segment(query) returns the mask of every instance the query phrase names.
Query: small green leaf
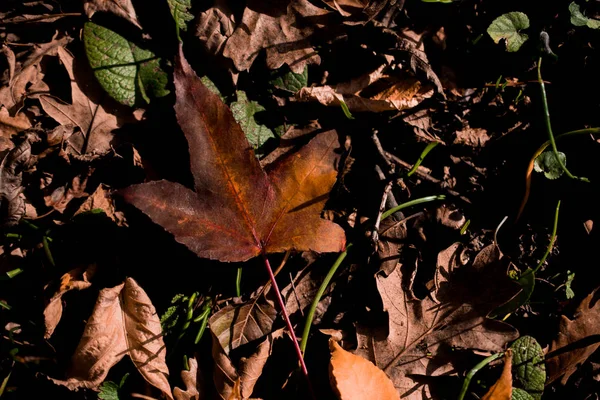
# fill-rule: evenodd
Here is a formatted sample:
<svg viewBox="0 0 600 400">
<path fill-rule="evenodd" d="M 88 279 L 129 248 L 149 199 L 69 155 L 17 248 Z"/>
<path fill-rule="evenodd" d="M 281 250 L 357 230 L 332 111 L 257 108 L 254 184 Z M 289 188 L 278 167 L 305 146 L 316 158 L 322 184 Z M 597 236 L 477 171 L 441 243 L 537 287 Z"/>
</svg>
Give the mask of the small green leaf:
<svg viewBox="0 0 600 400">
<path fill-rule="evenodd" d="M 534 398 L 528 393 L 524 390 L 519 388 L 514 388 L 513 386 L 512 391 L 512 395 L 511 400 L 534 400 Z"/>
<path fill-rule="evenodd" d="M 565 295 L 567 299 L 572 299 L 575 295 L 575 294 L 571 287 L 573 280 L 575 276 L 575 272 L 567 271 L 567 279 L 565 283 Z"/>
<path fill-rule="evenodd" d="M 171 305 L 160 318 L 162 330 L 166 334 L 172 331 L 177 324 L 179 320 L 180 316 L 184 311 L 184 307 L 186 303 L 186 299 L 183 294 L 176 294 L 171 301 Z"/>
<path fill-rule="evenodd" d="M 344 114 L 345 115 L 347 119 L 355 119 L 349 109 L 347 105 L 344 101 L 340 100 L 340 105 Z"/>
<path fill-rule="evenodd" d="M 277 76 L 273 79 L 270 82 L 272 86 L 278 89 L 294 93 L 298 92 L 302 88 L 307 86 L 308 80 L 308 69 L 307 65 L 302 72 L 298 74 L 293 72 L 286 66 L 284 66 L 277 71 Z"/>
<path fill-rule="evenodd" d="M 517 280 L 517 283 L 521 286 L 521 290 L 511 299 L 498 307 L 489 314 L 489 318 L 499 318 L 501 319 L 510 314 L 528 302 L 535 288 L 535 274 L 532 269 L 528 268 Z"/>
<path fill-rule="evenodd" d="M 270 138 L 274 138 L 275 136 L 271 130 L 265 126 L 257 123 L 254 117 L 256 113 L 266 110 L 261 105 L 254 101 L 250 101 L 247 97 L 246 93 L 242 91 L 236 91 L 237 98 L 236 102 L 231 103 L 230 107 L 235 119 L 241 127 L 250 143 L 254 148 L 257 154 L 260 154 L 260 147 Z"/>
<path fill-rule="evenodd" d="M 214 83 L 207 76 L 203 76 L 200 78 L 202 83 L 213 93 L 217 95 L 222 99 L 220 100 L 224 100 L 224 96 L 222 95 L 220 91 Z"/>
<path fill-rule="evenodd" d="M 535 400 L 540 400 L 543 392 L 546 378 L 546 373 L 544 359 L 544 354 L 542 348 L 534 338 L 530 336 L 523 336 L 515 341 L 511 346 L 513 353 L 513 369 L 514 379 L 518 386 L 527 392 Z"/>
<path fill-rule="evenodd" d="M 83 36 L 87 57 L 96 77 L 102 86 L 111 97 L 123 104 L 131 106 L 142 103 L 141 98 L 149 103 L 151 97 L 162 97 L 169 93 L 166 87 L 168 80 L 168 75 L 160 68 L 160 59 L 148 50 L 143 49 L 111 30 L 88 21 L 84 26 Z"/>
<path fill-rule="evenodd" d="M 109 381 L 104 381 L 100 387 L 100 391 L 98 394 L 98 398 L 104 400 L 120 400 L 119 391 L 120 387 L 115 382 Z"/>
<path fill-rule="evenodd" d="M 546 151 L 538 156 L 535 160 L 534 165 L 534 170 L 537 172 L 543 172 L 546 178 L 553 180 L 559 178 L 564 172 L 559 162 L 553 152 L 554 151 Z M 558 155 L 565 166 L 566 164 L 566 156 L 563 152 L 558 152 Z"/>
<path fill-rule="evenodd" d="M 569 6 L 569 10 L 571 14 L 570 21 L 575 26 L 586 26 L 592 29 L 600 29 L 600 20 L 592 19 L 587 17 L 582 13 L 579 5 L 572 1 Z"/>
<path fill-rule="evenodd" d="M 529 20 L 526 14 L 519 12 L 509 12 L 495 19 L 488 27 L 487 32 L 496 44 L 502 39 L 506 40 L 507 51 L 514 52 L 518 50 L 528 38 L 528 35 L 518 32 L 529 27 Z"/>
<path fill-rule="evenodd" d="M 187 23 L 195 17 L 188 12 L 191 7 L 191 0 L 167 0 L 171 13 L 175 21 L 177 28 L 178 37 L 179 35 L 179 30 L 183 31 L 187 31 Z"/>
</svg>

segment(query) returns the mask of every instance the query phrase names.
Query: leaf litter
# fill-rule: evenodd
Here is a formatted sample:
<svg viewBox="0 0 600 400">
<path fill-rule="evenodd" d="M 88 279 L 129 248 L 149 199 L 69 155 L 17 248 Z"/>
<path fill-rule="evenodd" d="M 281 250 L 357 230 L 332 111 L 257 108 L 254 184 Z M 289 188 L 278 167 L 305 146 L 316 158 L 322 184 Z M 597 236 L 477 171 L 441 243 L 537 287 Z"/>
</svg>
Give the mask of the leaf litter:
<svg viewBox="0 0 600 400">
<path fill-rule="evenodd" d="M 0 153 L 0 188 L 3 231 L 0 289 L 0 314 L 5 329 L 0 337 L 0 394 L 8 398 L 69 397 L 130 398 L 222 399 L 279 398 L 455 398 L 466 375 L 483 357 L 506 355 L 503 369 L 497 364 L 483 366 L 465 395 L 491 399 L 589 397 L 597 346 L 594 315 L 597 281 L 590 271 L 597 239 L 589 221 L 596 219 L 592 186 L 574 184 L 556 161 L 555 153 L 594 180 L 596 142 L 585 135 L 558 142 L 558 148 L 532 158 L 532 151 L 548 139 L 531 127 L 551 126 L 542 112 L 535 75 L 538 46 L 545 55 L 543 70 L 552 121 L 561 121 L 560 129 L 595 135 L 594 100 L 581 101 L 595 86 L 596 57 L 585 46 L 598 47 L 592 33 L 598 13 L 592 4 L 548 5 L 551 19 L 516 1 L 501 6 L 474 2 L 286 1 L 280 4 L 218 0 L 199 6 L 183 0 L 167 0 L 154 16 L 133 1 L 23 2 L 8 0 L 0 6 Z M 261 260 L 282 264 L 274 274 L 281 285 L 285 313 L 273 302 L 278 292 L 255 267 Z M 299 374 L 290 339 L 304 326 L 308 382 Z M 564 203 L 556 246 L 548 248 L 549 209 L 559 198 Z M 528 161 L 539 174 L 528 174 L 529 207 L 512 220 L 522 195 L 518 183 Z M 128 54 L 118 59 L 103 51 L 114 38 Z M 522 276 L 544 259 L 527 289 Z M 443 143 L 425 157 L 422 141 Z M 558 89 L 570 101 L 556 105 Z M 402 207 L 387 219 L 386 209 Z M 444 204 L 425 205 L 433 197 Z"/>
</svg>

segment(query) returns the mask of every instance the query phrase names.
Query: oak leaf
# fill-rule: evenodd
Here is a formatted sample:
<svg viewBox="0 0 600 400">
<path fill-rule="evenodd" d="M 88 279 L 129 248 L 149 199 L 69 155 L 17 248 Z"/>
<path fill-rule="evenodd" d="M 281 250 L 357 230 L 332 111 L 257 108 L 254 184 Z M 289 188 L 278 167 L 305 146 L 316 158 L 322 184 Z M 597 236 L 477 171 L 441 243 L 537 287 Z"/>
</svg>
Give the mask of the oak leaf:
<svg viewBox="0 0 600 400">
<path fill-rule="evenodd" d="M 140 25 L 134 8 L 131 0 L 85 0 L 84 5 L 85 14 L 90 18 L 97 12 L 109 12 L 124 18 L 139 28 L 142 29 L 141 25 Z"/>
<path fill-rule="evenodd" d="M 392 382 L 381 369 L 377 367 L 371 362 L 342 349 L 333 339 L 329 339 L 329 345 L 331 353 L 331 357 L 329 369 L 330 381 L 332 388 L 336 393 L 339 399 L 344 400 L 365 400 L 375 398 L 382 400 L 399 400 L 400 398 Z"/>
<path fill-rule="evenodd" d="M 195 358 L 191 358 L 187 360 L 189 365 L 189 370 L 185 370 L 181 372 L 181 379 L 185 386 L 185 390 L 181 389 L 177 386 L 173 391 L 173 393 L 175 400 L 201 400 L 201 394 L 198 388 L 199 381 L 198 372 L 198 363 Z"/>
<path fill-rule="evenodd" d="M 52 379 L 55 383 L 64 385 L 73 391 L 82 388 L 97 389 L 106 377 L 110 369 L 127 354 L 143 377 L 152 385 L 161 390 L 169 400 L 173 400 L 168 380 L 168 368 L 165 361 L 166 349 L 162 335 L 160 322 L 155 309 L 145 291 L 131 278 L 127 278 L 125 282 L 115 287 L 104 289 L 100 292 L 94 309 L 86 325 L 83 335 L 72 359 L 72 364 L 66 381 Z"/>
<path fill-rule="evenodd" d="M 512 352 L 510 349 L 505 353 L 503 370 L 500 377 L 492 387 L 488 391 L 482 398 L 482 400 L 511 400 L 512 396 Z"/>
<path fill-rule="evenodd" d="M 230 110 L 218 97 L 205 87 L 185 59 L 181 47 L 174 74 L 176 97 L 175 112 L 189 146 L 191 171 L 194 177 L 195 187 L 191 190 L 181 184 L 163 180 L 131 186 L 121 191 L 124 198 L 173 235 L 177 241 L 185 245 L 199 256 L 226 262 L 241 262 L 261 254 L 286 251 L 290 249 L 335 252 L 344 248 L 345 238 L 343 230 L 335 223 L 321 219 L 319 215 L 337 176 L 334 166 L 337 158 L 335 151 L 339 141 L 334 130 L 319 135 L 298 151 L 270 165 L 266 171 L 262 169 L 240 126 L 236 123 Z"/>
</svg>

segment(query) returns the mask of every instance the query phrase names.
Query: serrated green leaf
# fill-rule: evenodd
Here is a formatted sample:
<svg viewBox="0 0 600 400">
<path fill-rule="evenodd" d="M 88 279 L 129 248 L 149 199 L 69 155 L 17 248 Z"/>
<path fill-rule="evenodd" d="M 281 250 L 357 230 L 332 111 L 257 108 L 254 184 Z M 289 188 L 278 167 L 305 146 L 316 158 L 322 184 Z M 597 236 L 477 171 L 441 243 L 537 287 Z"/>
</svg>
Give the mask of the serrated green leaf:
<svg viewBox="0 0 600 400">
<path fill-rule="evenodd" d="M 102 26 L 88 21 L 84 26 L 83 36 L 87 57 L 96 77 L 102 86 L 111 97 L 123 104 L 131 106 L 142 103 L 142 99 L 149 103 L 151 97 L 162 97 L 169 93 L 166 87 L 168 80 L 168 75 L 160 68 L 160 60 L 150 51 L 142 48 L 115 32 Z"/>
<path fill-rule="evenodd" d="M 553 151 L 546 151 L 538 156 L 535 160 L 534 165 L 534 170 L 537 172 L 543 172 L 546 178 L 553 180 L 559 178 L 564 172 Z M 565 166 L 566 164 L 566 156 L 563 152 L 558 152 L 558 155 Z"/>
<path fill-rule="evenodd" d="M 171 331 L 177 324 L 179 320 L 180 315 L 183 311 L 183 307 L 185 303 L 185 299 L 183 294 L 176 294 L 171 301 L 171 306 L 168 307 L 164 314 L 160 317 L 160 321 L 162 329 L 165 334 Z"/>
<path fill-rule="evenodd" d="M 278 75 L 273 79 L 270 82 L 272 86 L 278 89 L 287 91 L 293 93 L 297 92 L 304 87 L 306 87 L 308 82 L 308 66 L 306 66 L 302 72 L 298 74 L 293 72 L 287 66 L 283 66 L 278 72 L 277 70 Z"/>
<path fill-rule="evenodd" d="M 574 26 L 586 26 L 592 29 L 600 29 L 600 20 L 589 18 L 584 15 L 581 11 L 580 6 L 573 1 L 569 6 L 569 10 L 571 14 L 570 21 Z"/>
<path fill-rule="evenodd" d="M 523 336 L 515 341 L 511 346 L 513 353 L 513 371 L 514 379 L 518 384 L 518 386 L 524 390 L 535 400 L 540 400 L 543 392 L 546 378 L 546 373 L 544 359 L 544 354 L 542 348 L 534 338 L 530 336 Z"/>
<path fill-rule="evenodd" d="M 225 99 L 216 85 L 206 76 L 203 76 L 200 78 L 202 83 L 213 93 L 217 95 L 224 101 Z"/>
<path fill-rule="evenodd" d="M 187 23 L 195 17 L 188 12 L 191 7 L 191 0 L 167 0 L 171 13 L 175 21 L 178 31 L 179 36 L 179 30 L 183 31 L 187 31 Z"/>
<path fill-rule="evenodd" d="M 513 386 L 512 391 L 512 395 L 511 400 L 534 400 L 534 398 L 528 393 L 526 391 L 519 388 L 514 388 Z"/>
<path fill-rule="evenodd" d="M 100 391 L 98 394 L 98 398 L 104 400 L 119 400 L 119 391 L 120 387 L 115 382 L 109 381 L 104 381 L 100 387 Z"/>
<path fill-rule="evenodd" d="M 261 105 L 254 101 L 250 101 L 247 97 L 246 93 L 242 91 L 236 91 L 237 98 L 236 102 L 231 103 L 230 108 L 235 119 L 241 127 L 250 143 L 254 148 L 256 154 L 260 154 L 260 147 L 270 138 L 274 138 L 275 136 L 271 130 L 265 126 L 257 123 L 254 117 L 256 113 L 266 110 Z"/>
<path fill-rule="evenodd" d="M 518 50 L 528 38 L 527 34 L 520 33 L 520 30 L 525 29 L 529 27 L 529 20 L 526 14 L 519 12 L 509 12 L 495 19 L 488 27 L 487 32 L 496 44 L 502 39 L 506 40 L 507 51 L 514 52 Z"/>
<path fill-rule="evenodd" d="M 575 272 L 567 271 L 567 279 L 565 283 L 565 295 L 567 299 L 572 299 L 575 295 L 575 294 L 571 287 L 573 280 L 575 276 Z"/>
</svg>

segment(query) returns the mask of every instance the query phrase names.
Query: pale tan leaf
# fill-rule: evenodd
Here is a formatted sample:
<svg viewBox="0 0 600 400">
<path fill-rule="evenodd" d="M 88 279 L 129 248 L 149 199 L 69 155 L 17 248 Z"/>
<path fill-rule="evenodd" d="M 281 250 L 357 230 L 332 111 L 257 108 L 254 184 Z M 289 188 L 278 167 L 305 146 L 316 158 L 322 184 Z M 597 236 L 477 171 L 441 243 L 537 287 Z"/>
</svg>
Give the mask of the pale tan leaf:
<svg viewBox="0 0 600 400">
<path fill-rule="evenodd" d="M 185 391 L 177 387 L 173 390 L 173 393 L 175 400 L 200 400 L 201 398 L 200 392 L 199 392 L 197 387 L 198 383 L 198 361 L 194 358 L 188 359 L 189 369 L 188 371 L 182 371 L 181 376 L 182 380 L 185 385 Z"/>
<path fill-rule="evenodd" d="M 109 195 L 108 186 L 103 184 L 100 184 L 93 194 L 88 197 L 75 213 L 74 216 L 94 210 L 101 210 L 112 220 L 119 226 L 127 226 L 125 218 L 122 212 L 116 211 L 113 200 Z"/>
<path fill-rule="evenodd" d="M 155 309 L 145 292 L 132 278 L 127 278 L 125 282 L 113 288 L 105 289 L 100 292 L 92 314 L 87 323 L 80 342 L 73 357 L 71 367 L 66 381 L 52 380 L 56 383 L 64 385 L 73 391 L 82 388 L 97 389 L 106 377 L 110 369 L 127 354 L 143 377 L 152 385 L 161 390 L 168 399 L 173 399 L 168 381 L 168 370 L 165 360 L 166 350 L 162 336 L 160 321 Z"/>
<path fill-rule="evenodd" d="M 488 142 L 490 138 L 485 129 L 481 128 L 472 128 L 467 126 L 465 129 L 456 132 L 456 137 L 453 144 L 460 144 L 472 147 L 482 147 Z"/>
<path fill-rule="evenodd" d="M 295 0 L 269 3 L 268 6 L 258 0 L 250 0 L 246 4 L 242 20 L 225 44 L 223 52 L 224 56 L 232 59 L 238 71 L 244 71 L 249 69 L 261 50 L 266 49 L 266 64 L 269 69 L 276 69 L 286 64 L 296 73 L 301 73 L 307 64 L 320 63 L 320 57 L 310 44 L 309 38 L 317 28 L 325 26 L 326 22 L 322 19 L 329 11 L 314 6 L 307 0 Z M 210 33 L 198 32 L 202 36 L 209 36 Z"/>
<path fill-rule="evenodd" d="M 9 112 L 4 106 L 0 106 L 0 136 L 4 139 L 10 139 L 13 135 L 17 133 L 25 130 L 31 128 L 31 123 L 25 114 L 21 113 L 17 113 L 14 117 L 10 116 Z"/>
<path fill-rule="evenodd" d="M 233 33 L 235 29 L 235 25 L 234 16 L 230 9 L 229 4 L 223 0 L 216 0 L 212 7 L 207 10 L 200 13 L 196 30 L 196 35 L 207 51 L 211 54 L 218 54 L 221 52 L 225 42 Z"/>
<path fill-rule="evenodd" d="M 133 115 L 117 108 L 109 108 L 105 100 L 109 98 L 104 94 L 91 74 L 79 63 L 77 68 L 74 68 L 73 56 L 63 48 L 59 48 L 58 55 L 71 80 L 71 86 L 72 104 L 67 104 L 53 96 L 43 95 L 39 97 L 43 109 L 54 119 L 62 125 L 76 125 L 82 130 L 79 134 L 71 136 L 69 142 L 79 153 L 95 153 L 100 154 L 108 152 L 111 148 L 111 142 L 113 138 L 112 131 L 126 123 L 133 120 Z"/>
<path fill-rule="evenodd" d="M 44 310 L 45 333 L 44 338 L 47 339 L 51 337 L 62 316 L 63 309 L 62 298 L 65 293 L 75 290 L 81 290 L 89 288 L 91 285 L 90 279 L 92 279 L 96 271 L 96 265 L 94 264 L 85 268 L 76 268 L 64 274 L 61 278 L 60 285 L 48 302 Z"/>
<path fill-rule="evenodd" d="M 109 12 L 124 18 L 139 28 L 143 29 L 139 23 L 133 6 L 131 0 L 85 0 L 84 7 L 87 16 L 90 18 L 97 12 Z"/>
<path fill-rule="evenodd" d="M 400 398 L 392 382 L 382 370 L 377 367 L 371 362 L 353 354 L 343 349 L 331 338 L 329 342 L 331 354 L 329 369 L 330 382 L 339 399 L 344 400 L 369 400 L 375 398 L 379 400 L 399 400 Z"/>
<path fill-rule="evenodd" d="M 577 370 L 578 366 L 584 362 L 600 347 L 600 343 L 594 341 L 590 344 L 586 345 L 584 340 L 591 336 L 595 336 L 600 334 L 600 306 L 598 301 L 598 297 L 600 290 L 597 288 L 584 299 L 582 301 L 574 313 L 575 318 L 571 319 L 566 316 L 561 316 L 557 337 L 552 342 L 549 349 L 549 354 L 557 351 L 571 349 L 569 351 L 547 358 L 546 364 L 548 377 L 547 382 L 548 384 L 562 376 L 561 383 L 566 384 L 571 375 Z"/>
<path fill-rule="evenodd" d="M 488 391 L 482 398 L 481 400 L 511 400 L 512 396 L 512 352 L 509 348 L 505 354 L 504 360 L 504 364 L 502 373 L 500 377 L 497 381 Z"/>
</svg>

